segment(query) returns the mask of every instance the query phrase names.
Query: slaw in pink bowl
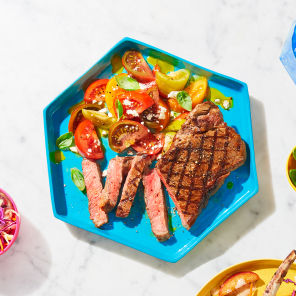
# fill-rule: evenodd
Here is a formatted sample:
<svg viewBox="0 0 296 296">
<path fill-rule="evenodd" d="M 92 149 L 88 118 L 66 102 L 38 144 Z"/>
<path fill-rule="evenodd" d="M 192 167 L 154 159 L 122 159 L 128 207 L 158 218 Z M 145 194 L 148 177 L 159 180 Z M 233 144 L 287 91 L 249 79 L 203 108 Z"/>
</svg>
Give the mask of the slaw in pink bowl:
<svg viewBox="0 0 296 296">
<path fill-rule="evenodd" d="M 20 225 L 20 217 L 16 206 L 13 200 L 10 195 L 0 188 L 0 255 L 4 254 L 14 243 L 18 236 Z"/>
</svg>

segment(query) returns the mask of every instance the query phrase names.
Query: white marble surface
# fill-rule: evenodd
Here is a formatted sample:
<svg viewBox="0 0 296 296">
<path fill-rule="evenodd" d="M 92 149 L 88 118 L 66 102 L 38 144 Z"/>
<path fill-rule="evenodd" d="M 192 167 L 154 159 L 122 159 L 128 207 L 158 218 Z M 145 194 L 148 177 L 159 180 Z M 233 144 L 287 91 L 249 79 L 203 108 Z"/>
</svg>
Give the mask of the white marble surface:
<svg viewBox="0 0 296 296">
<path fill-rule="evenodd" d="M 0 258 L 0 295 L 128 295 L 132 296 L 165 295 L 195 295 L 205 282 L 221 270 L 240 261 L 259 258 L 284 258 L 296 245 L 295 227 L 296 197 L 286 178 L 285 171 L 286 159 L 291 149 L 296 145 L 295 128 L 296 87 L 280 63 L 279 56 L 287 33 L 296 15 L 296 0 L 286 1 L 148 1 L 144 2 L 136 1 L 80 1 L 0 0 L 0 91 L 1 105 L 0 128 L 0 187 L 9 192 L 16 202 L 22 215 L 22 223 L 19 237 L 12 249 Z M 44 141 L 42 109 L 91 66 L 112 46 L 125 36 L 138 39 L 208 68 L 248 83 L 251 103 L 257 166 L 260 188 L 260 192 L 209 235 L 185 257 L 176 264 L 167 263 L 109 240 L 65 224 L 53 217 L 50 200 Z"/>
</svg>

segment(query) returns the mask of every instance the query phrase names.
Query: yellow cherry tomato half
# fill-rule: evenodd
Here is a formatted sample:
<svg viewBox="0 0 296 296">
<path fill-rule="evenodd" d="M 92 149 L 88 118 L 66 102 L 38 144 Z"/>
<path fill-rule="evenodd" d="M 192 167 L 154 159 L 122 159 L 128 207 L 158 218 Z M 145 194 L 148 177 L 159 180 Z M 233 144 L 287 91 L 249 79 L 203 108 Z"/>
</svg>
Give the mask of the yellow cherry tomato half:
<svg viewBox="0 0 296 296">
<path fill-rule="evenodd" d="M 186 69 L 180 69 L 180 70 L 173 72 L 168 73 L 170 74 L 165 74 L 158 71 L 155 72 L 156 78 L 156 82 L 161 93 L 162 94 L 167 97 L 168 94 L 173 91 L 179 91 L 183 90 L 187 82 L 190 75 L 190 71 Z"/>
<path fill-rule="evenodd" d="M 114 108 L 114 101 L 117 95 L 127 92 L 123 89 L 118 86 L 115 77 L 112 77 L 109 81 L 106 86 L 105 93 L 105 101 L 107 105 L 108 109 L 115 118 L 117 116 L 116 111 Z M 128 74 L 124 73 L 120 74 L 116 76 L 128 76 Z"/>
</svg>

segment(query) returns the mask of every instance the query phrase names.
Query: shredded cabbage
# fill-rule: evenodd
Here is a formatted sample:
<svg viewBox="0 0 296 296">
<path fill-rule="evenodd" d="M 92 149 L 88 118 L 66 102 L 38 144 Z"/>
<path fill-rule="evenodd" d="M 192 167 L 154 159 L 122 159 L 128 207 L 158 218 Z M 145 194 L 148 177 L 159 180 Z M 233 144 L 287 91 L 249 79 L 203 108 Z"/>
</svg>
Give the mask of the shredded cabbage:
<svg viewBox="0 0 296 296">
<path fill-rule="evenodd" d="M 2 193 L 1 192 L 0 199 L 0 252 L 3 252 L 6 246 L 8 246 L 14 235 L 16 226 L 16 219 L 15 215 L 13 218 L 12 214 L 14 214 L 18 217 L 20 217 L 18 213 L 11 208 L 11 203 L 6 196 Z"/>
<path fill-rule="evenodd" d="M 296 283 L 290 279 L 284 279 L 283 281 L 286 283 L 294 283 L 292 284 L 296 285 Z M 295 296 L 296 295 L 296 291 L 294 289 L 291 296 Z"/>
</svg>

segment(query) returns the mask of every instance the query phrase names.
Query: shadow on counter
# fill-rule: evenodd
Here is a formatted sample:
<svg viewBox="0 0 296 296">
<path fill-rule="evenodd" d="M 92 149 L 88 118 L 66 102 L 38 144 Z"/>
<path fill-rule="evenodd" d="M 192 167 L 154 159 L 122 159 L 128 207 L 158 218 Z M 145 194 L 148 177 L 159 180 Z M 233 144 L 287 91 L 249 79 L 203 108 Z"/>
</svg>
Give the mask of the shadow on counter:
<svg viewBox="0 0 296 296">
<path fill-rule="evenodd" d="M 47 242 L 41 233 L 25 216 L 21 214 L 21 223 L 19 235 L 13 246 L 4 254 L 0 256 L 1 276 L 0 275 L 1 290 L 0 294 L 12 296 L 27 295 L 31 294 L 35 291 L 39 290 L 47 279 L 51 266 L 51 254 Z"/>
<path fill-rule="evenodd" d="M 256 158 L 256 164 L 259 183 L 259 192 L 231 216 L 221 224 L 212 232 L 189 253 L 176 263 L 168 263 L 128 247 L 86 231 L 71 225 L 67 225 L 71 233 L 79 239 L 110 252 L 122 255 L 132 260 L 134 260 L 175 277 L 180 278 L 206 263 L 222 255 L 233 245 L 249 232 L 255 228 L 275 211 L 275 205 L 273 188 L 270 180 L 272 180 L 268 147 L 267 130 L 265 112 L 263 103 L 252 97 L 250 98 L 251 104 L 253 133 Z"/>
</svg>

